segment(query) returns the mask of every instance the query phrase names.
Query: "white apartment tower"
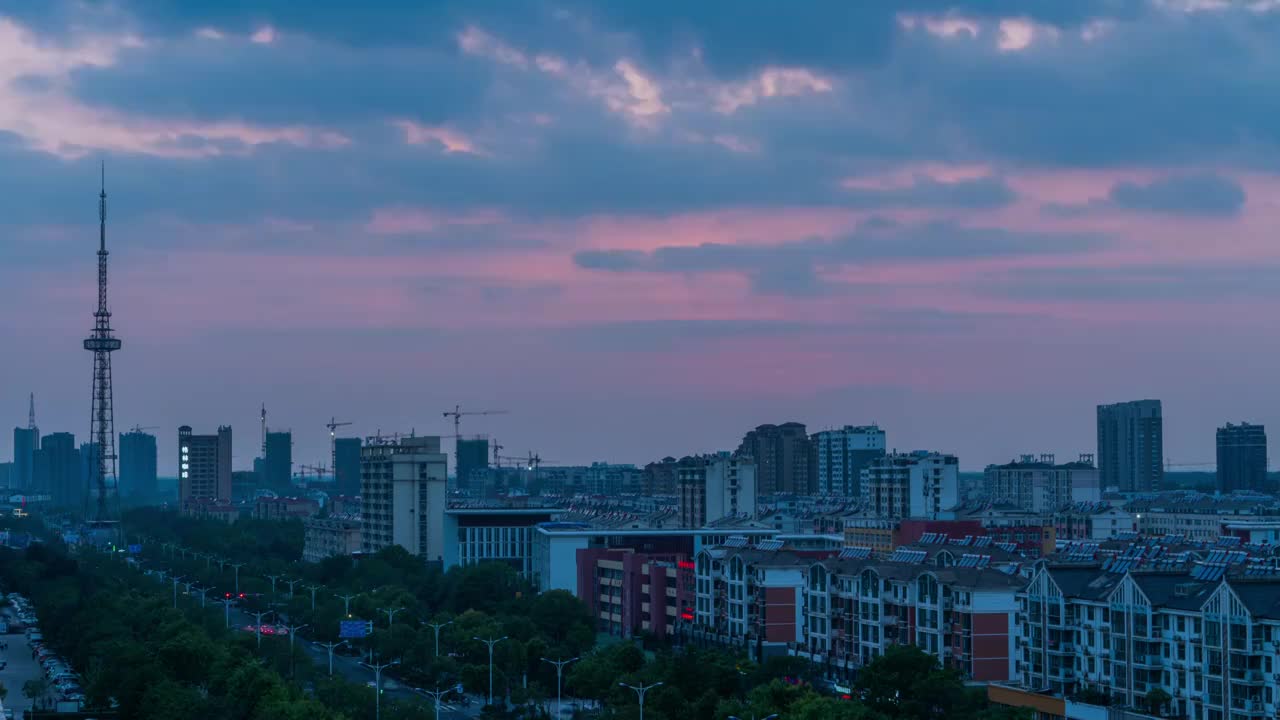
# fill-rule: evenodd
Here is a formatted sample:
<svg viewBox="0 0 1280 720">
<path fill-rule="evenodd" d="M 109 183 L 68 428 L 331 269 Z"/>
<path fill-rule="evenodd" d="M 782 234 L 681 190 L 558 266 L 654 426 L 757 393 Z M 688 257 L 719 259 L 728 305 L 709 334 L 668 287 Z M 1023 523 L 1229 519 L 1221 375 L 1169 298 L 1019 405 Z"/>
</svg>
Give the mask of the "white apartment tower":
<svg viewBox="0 0 1280 720">
<path fill-rule="evenodd" d="M 397 438 L 371 437 L 361 449 L 362 547 L 367 554 L 395 544 L 430 563 L 443 561 L 444 535 L 443 519 L 447 501 L 447 456 L 440 451 L 440 438 L 435 436 Z"/>
<path fill-rule="evenodd" d="M 845 426 L 839 429 L 821 431 L 813 434 L 812 441 L 816 456 L 816 485 L 819 494 L 846 497 L 859 497 L 862 470 L 873 460 L 885 456 L 885 432 L 876 425 L 864 426 Z"/>
<path fill-rule="evenodd" d="M 874 516 L 889 519 L 915 518 L 934 519 L 949 519 L 953 510 L 959 503 L 958 461 L 957 456 L 933 452 L 917 451 L 909 454 L 891 454 L 871 461 L 862 472 L 861 498 Z"/>
</svg>

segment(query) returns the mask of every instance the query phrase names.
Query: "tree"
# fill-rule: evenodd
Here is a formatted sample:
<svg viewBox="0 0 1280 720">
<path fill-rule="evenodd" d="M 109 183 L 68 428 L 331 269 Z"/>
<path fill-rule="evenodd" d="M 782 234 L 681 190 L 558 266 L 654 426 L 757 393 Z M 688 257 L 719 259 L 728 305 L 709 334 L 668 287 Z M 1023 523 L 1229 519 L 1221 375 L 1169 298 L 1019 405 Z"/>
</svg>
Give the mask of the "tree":
<svg viewBox="0 0 1280 720">
<path fill-rule="evenodd" d="M 965 689 L 959 675 L 953 671 L 940 668 L 936 658 L 913 646 L 893 645 L 886 652 L 860 671 L 854 684 L 855 690 L 869 708 L 885 715 L 903 720 L 941 720 L 951 717 L 952 711 L 960 707 L 966 699 Z"/>
<path fill-rule="evenodd" d="M 1157 687 L 1148 692 L 1144 698 L 1144 704 L 1147 712 L 1154 715 L 1163 716 L 1165 707 L 1171 702 L 1172 698 L 1170 694 L 1162 689 Z"/>
<path fill-rule="evenodd" d="M 35 706 L 43 706 L 43 701 L 48 690 L 48 684 L 46 680 L 42 678 L 38 678 L 24 682 L 22 690 L 23 695 L 32 701 Z"/>
</svg>

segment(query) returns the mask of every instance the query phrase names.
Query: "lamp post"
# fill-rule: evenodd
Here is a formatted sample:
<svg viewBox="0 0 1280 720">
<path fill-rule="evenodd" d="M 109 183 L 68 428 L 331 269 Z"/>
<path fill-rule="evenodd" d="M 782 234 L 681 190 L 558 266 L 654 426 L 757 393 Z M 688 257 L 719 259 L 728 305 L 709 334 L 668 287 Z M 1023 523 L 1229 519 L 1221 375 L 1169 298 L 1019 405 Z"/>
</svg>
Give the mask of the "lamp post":
<svg viewBox="0 0 1280 720">
<path fill-rule="evenodd" d="M 225 627 L 230 628 L 230 618 L 229 611 L 231 606 L 235 601 L 235 599 L 229 595 L 220 600 L 224 605 Z"/>
<path fill-rule="evenodd" d="M 295 579 L 293 580 L 286 580 L 283 582 L 289 586 L 289 598 L 292 599 L 294 595 L 294 587 L 303 580 L 299 579 Z"/>
<path fill-rule="evenodd" d="M 380 720 L 380 708 L 381 682 L 381 673 L 383 669 L 400 664 L 400 661 L 390 661 L 392 662 L 381 664 L 370 664 L 375 671 L 375 712 L 376 720 Z"/>
<path fill-rule="evenodd" d="M 452 620 L 442 623 L 427 623 L 427 626 L 432 627 L 434 632 L 434 657 L 438 657 L 439 645 L 439 636 L 441 628 L 454 624 Z"/>
<path fill-rule="evenodd" d="M 190 590 L 199 593 L 201 608 L 206 607 L 206 594 L 211 588 L 192 587 Z"/>
<path fill-rule="evenodd" d="M 272 610 L 263 611 L 254 613 L 248 613 L 256 618 L 255 631 L 257 643 L 257 647 L 261 649 L 261 629 L 263 616 L 264 617 L 275 612 Z"/>
<path fill-rule="evenodd" d="M 578 657 L 567 659 L 557 660 L 553 660 L 543 657 L 542 661 L 552 664 L 556 667 L 557 677 L 557 718 L 561 717 L 562 713 L 562 672 L 565 666 L 579 659 Z"/>
<path fill-rule="evenodd" d="M 344 600 L 344 615 L 350 617 L 350 610 L 349 605 L 351 600 L 359 596 L 359 594 L 353 594 L 351 595 L 336 595 L 334 596 Z"/>
<path fill-rule="evenodd" d="M 177 606 L 177 590 L 178 586 L 183 578 L 176 575 L 172 577 L 173 602 L 173 606 L 176 610 Z"/>
<path fill-rule="evenodd" d="M 276 586 L 277 580 L 283 576 L 280 575 L 269 575 L 264 576 L 271 581 L 272 602 L 274 602 L 275 598 L 276 590 Z"/>
<path fill-rule="evenodd" d="M 294 651 L 295 643 L 295 638 L 298 631 L 309 626 L 305 624 L 300 625 L 287 625 L 286 628 L 289 633 L 289 641 L 290 663 L 291 675 L 296 674 L 295 667 Z"/>
<path fill-rule="evenodd" d="M 780 716 L 776 714 L 771 714 L 759 720 L 776 720 Z M 730 715 L 726 720 L 740 720 L 742 719 L 736 716 Z M 753 713 L 752 720 L 756 720 L 756 717 Z"/>
<path fill-rule="evenodd" d="M 245 565 L 245 563 L 232 563 L 228 564 L 234 569 L 234 576 L 235 592 L 237 596 L 239 593 L 239 569 Z"/>
<path fill-rule="evenodd" d="M 303 588 L 310 590 L 311 596 L 311 611 L 314 612 L 316 603 L 316 591 L 323 586 L 317 585 L 308 585 Z"/>
<path fill-rule="evenodd" d="M 489 670 L 488 668 L 489 680 L 488 705 L 493 705 L 493 661 L 494 647 L 497 643 L 508 639 L 507 635 L 499 638 L 492 638 L 488 639 L 477 637 L 473 637 L 474 640 L 482 642 L 488 646 L 489 658 Z"/>
<path fill-rule="evenodd" d="M 390 630 L 393 624 L 393 619 L 396 613 L 401 612 L 408 608 L 378 608 L 378 611 L 385 612 L 388 616 L 388 627 Z"/>
<path fill-rule="evenodd" d="M 423 693 L 433 698 L 435 707 L 435 714 L 436 720 L 440 719 L 441 698 L 450 691 L 447 689 L 443 690 L 437 689 L 434 691 L 422 690 Z"/>
<path fill-rule="evenodd" d="M 639 706 L 639 719 L 643 720 L 644 714 L 644 702 L 646 693 L 653 688 L 663 685 L 664 683 L 660 681 L 647 686 L 644 685 L 636 686 L 625 683 L 619 683 L 619 686 L 629 688 L 637 693 Z"/>
<path fill-rule="evenodd" d="M 333 676 L 333 658 L 334 650 L 336 647 L 350 644 L 345 640 L 341 640 L 343 641 L 326 643 L 318 642 L 316 644 L 327 649 L 328 653 L 328 666 L 329 676 Z"/>
</svg>

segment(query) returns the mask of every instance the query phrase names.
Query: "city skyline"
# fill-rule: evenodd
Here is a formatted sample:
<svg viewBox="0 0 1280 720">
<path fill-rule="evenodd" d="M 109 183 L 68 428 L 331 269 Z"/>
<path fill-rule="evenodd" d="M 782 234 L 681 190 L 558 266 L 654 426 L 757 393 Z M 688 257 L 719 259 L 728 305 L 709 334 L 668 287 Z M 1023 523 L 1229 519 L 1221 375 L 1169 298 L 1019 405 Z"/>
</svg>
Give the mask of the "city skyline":
<svg viewBox="0 0 1280 720">
<path fill-rule="evenodd" d="M 1003 3 L 954 3 L 951 12 L 914 0 L 894 9 L 819 4 L 775 14 L 751 5 L 730 25 L 694 9 L 659 19 L 639 9 L 531 2 L 494 8 L 441 2 L 419 11 L 305 12 L 268 2 L 252 13 L 218 7 L 39 3 L 1 10 L 0 146 L 4 243 L 0 243 L 0 460 L 12 456 L 10 427 L 24 427 L 28 392 L 36 393 L 42 432 L 67 431 L 87 442 L 84 335 L 92 328 L 98 163 L 111 165 L 112 324 L 126 347 L 113 359 L 117 427 L 158 426 L 160 473 L 173 475 L 177 426 L 237 428 L 235 469 L 251 466 L 262 401 L 273 428 L 293 430 L 295 464 L 329 463 L 328 418 L 354 422 L 350 434 L 452 432 L 441 413 L 457 404 L 510 414 L 463 419 L 463 434 L 488 433 L 516 456 L 532 450 L 551 463 L 634 462 L 733 448 L 758 424 L 802 421 L 810 430 L 878 422 L 891 449 L 953 452 L 967 471 L 1033 452 L 1094 452 L 1095 406 L 1152 397 L 1164 401 L 1164 454 L 1174 463 L 1212 463 L 1215 429 L 1229 421 L 1277 425 L 1267 363 L 1240 359 L 1276 357 L 1280 341 L 1256 322 L 1276 311 L 1279 118 L 1269 100 L 1280 63 L 1280 10 L 1177 2 L 1045 4 L 1002 13 Z"/>
</svg>

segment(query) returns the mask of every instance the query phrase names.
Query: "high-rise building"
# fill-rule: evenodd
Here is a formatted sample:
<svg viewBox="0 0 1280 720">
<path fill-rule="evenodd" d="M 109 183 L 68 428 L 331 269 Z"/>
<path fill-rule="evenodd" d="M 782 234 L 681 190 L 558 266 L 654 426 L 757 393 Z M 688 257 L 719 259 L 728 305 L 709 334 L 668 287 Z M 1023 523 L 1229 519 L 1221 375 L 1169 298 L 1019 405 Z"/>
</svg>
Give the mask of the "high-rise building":
<svg viewBox="0 0 1280 720">
<path fill-rule="evenodd" d="M 98 486 L 98 473 L 101 468 L 98 456 L 100 450 L 98 444 L 94 442 L 80 443 L 79 451 L 80 467 L 80 477 L 79 482 L 84 491 L 96 497 L 96 490 Z"/>
<path fill-rule="evenodd" d="M 126 496 L 152 498 L 157 492 L 157 441 L 155 436 L 139 430 L 134 430 L 120 435 L 120 486 L 121 494 Z"/>
<path fill-rule="evenodd" d="M 946 516 L 959 504 L 958 458 L 953 455 L 918 451 L 908 454 L 890 454 L 873 460 L 864 468 L 861 483 L 862 498 L 871 513 L 878 517 L 888 519 L 918 518 L 927 519 L 950 519 Z"/>
<path fill-rule="evenodd" d="M 15 489 L 14 463 L 10 462 L 2 462 L 0 465 L 0 488 L 11 489 Z"/>
<path fill-rule="evenodd" d="M 1097 406 L 1097 445 L 1100 476 L 1103 489 L 1116 487 L 1122 492 L 1154 492 L 1160 489 L 1163 479 L 1162 401 L 1149 399 Z"/>
<path fill-rule="evenodd" d="M 361 491 L 362 545 L 364 552 L 373 552 L 397 544 L 428 562 L 443 562 L 444 542 L 443 519 L 447 501 L 447 456 L 440 451 L 440 439 L 437 435 L 393 438 L 370 437 L 361 448 Z"/>
<path fill-rule="evenodd" d="M 54 506 L 83 511 L 84 491 L 87 487 L 82 484 L 82 473 L 80 456 L 73 433 L 59 432 L 42 437 L 40 449 L 34 454 L 33 473 L 33 483 L 37 492 L 50 494 Z"/>
<path fill-rule="evenodd" d="M 40 431 L 36 426 L 26 428 L 15 428 L 13 433 L 14 441 L 12 481 L 11 487 L 26 489 L 32 488 L 34 481 L 33 472 L 34 454 L 40 446 Z"/>
<path fill-rule="evenodd" d="M 682 458 L 676 466 L 679 521 L 683 528 L 698 528 L 726 517 L 754 516 L 756 512 L 757 488 L 756 464 L 751 458 L 735 456 L 723 451 L 715 455 Z"/>
<path fill-rule="evenodd" d="M 360 438 L 339 438 L 334 441 L 335 469 L 335 483 L 338 494 L 350 496 L 360 495 L 361 487 L 360 467 L 362 442 Z"/>
<path fill-rule="evenodd" d="M 489 464 L 489 439 L 485 436 L 477 436 L 473 438 L 457 438 L 456 487 L 460 490 L 469 490 L 472 486 L 472 472 L 477 470 L 482 471 L 487 471 Z"/>
<path fill-rule="evenodd" d="M 1041 513 L 1056 512 L 1070 503 L 1095 503 L 1101 501 L 1101 490 L 1098 471 L 1091 455 L 1081 455 L 1077 461 L 1058 464 L 1053 454 L 1042 454 L 1038 457 L 1028 454 L 1015 461 L 1002 465 L 991 465 L 986 468 L 983 481 L 983 494 L 990 500 L 1010 503 L 1023 510 Z"/>
<path fill-rule="evenodd" d="M 814 464 L 817 492 L 821 494 L 857 498 L 860 494 L 861 471 L 871 460 L 885 456 L 885 432 L 876 425 L 866 426 L 845 426 L 841 429 L 816 432 L 811 438 L 816 460 Z"/>
<path fill-rule="evenodd" d="M 1217 489 L 1221 492 L 1228 493 L 1235 490 L 1263 490 L 1266 483 L 1267 461 L 1267 440 L 1264 426 L 1245 423 L 1234 425 L 1229 422 L 1226 426 L 1218 428 L 1216 435 L 1217 457 Z"/>
<path fill-rule="evenodd" d="M 759 494 L 787 493 L 792 494 L 810 494 L 816 489 L 812 484 L 810 441 L 804 424 L 796 422 L 788 422 L 780 425 L 761 425 L 747 433 L 738 449 L 738 455 L 752 457 L 755 462 Z"/>
<path fill-rule="evenodd" d="M 264 462 L 265 477 L 263 479 L 265 487 L 276 489 L 287 488 L 292 485 L 292 436 L 290 431 L 269 431 L 266 435 Z"/>
<path fill-rule="evenodd" d="M 232 429 L 228 426 L 220 426 L 215 435 L 194 435 L 191 426 L 179 427 L 179 504 L 182 511 L 187 511 L 200 501 L 230 501 L 232 494 Z"/>
</svg>

